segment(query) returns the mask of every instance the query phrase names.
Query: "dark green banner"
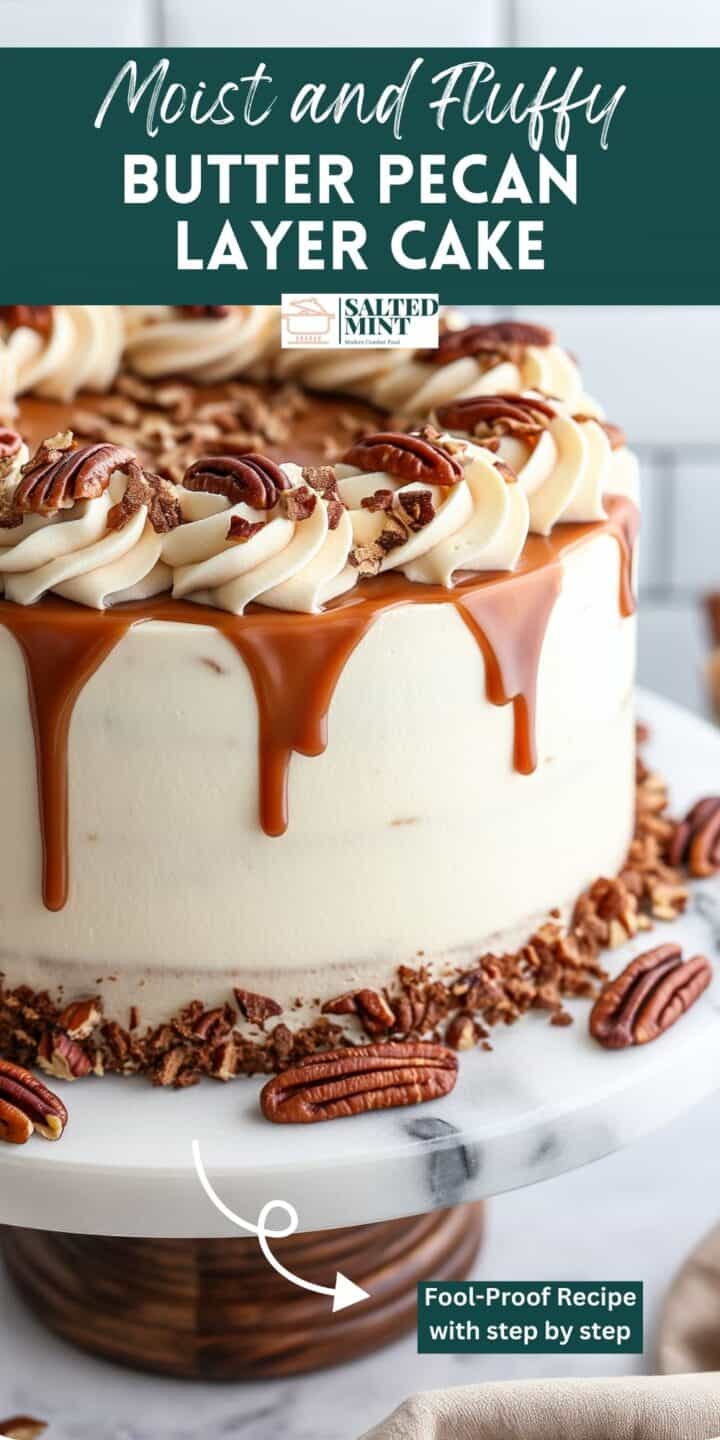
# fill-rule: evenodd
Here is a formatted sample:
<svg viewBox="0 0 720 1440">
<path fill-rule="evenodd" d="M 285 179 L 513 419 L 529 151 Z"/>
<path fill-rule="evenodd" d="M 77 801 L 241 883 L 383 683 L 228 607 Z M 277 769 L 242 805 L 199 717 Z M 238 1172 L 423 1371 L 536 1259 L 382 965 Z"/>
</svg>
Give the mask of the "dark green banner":
<svg viewBox="0 0 720 1440">
<path fill-rule="evenodd" d="M 643 1352 L 643 1286 L 641 1282 L 479 1282 L 427 1282 L 418 1285 L 418 1349 L 420 1353 L 525 1353 L 626 1354 Z"/>
<path fill-rule="evenodd" d="M 295 50 L 14 49 L 6 53 L 0 99 L 4 197 L 0 244 L 0 302 L 269 303 L 284 292 L 438 293 L 444 303 L 720 303 L 720 204 L 715 180 L 717 51 L 693 49 L 484 50 L 320 49 Z"/>
</svg>

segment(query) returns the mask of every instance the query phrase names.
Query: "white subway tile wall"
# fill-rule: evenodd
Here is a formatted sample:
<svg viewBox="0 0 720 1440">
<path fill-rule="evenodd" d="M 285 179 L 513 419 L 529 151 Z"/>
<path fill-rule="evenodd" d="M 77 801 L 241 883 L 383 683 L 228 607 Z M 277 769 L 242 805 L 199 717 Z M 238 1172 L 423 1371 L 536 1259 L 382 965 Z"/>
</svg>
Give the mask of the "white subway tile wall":
<svg viewBox="0 0 720 1440">
<path fill-rule="evenodd" d="M 0 0 L 0 46 L 116 46 L 153 44 L 157 36 L 157 18 L 152 0 L 125 0 L 120 4 L 105 4 L 98 0 Z"/>
<path fill-rule="evenodd" d="M 415 0 L 363 0 L 363 4 L 344 5 L 332 0 L 272 0 L 259 6 L 242 4 L 234 0 L 160 0 L 160 15 L 164 42 L 176 45 L 217 45 L 356 46 L 411 45 L 419 49 L 425 46 L 493 45 L 505 43 L 501 6 L 494 0 L 443 0 L 442 5 L 417 4 Z"/>
<path fill-rule="evenodd" d="M 578 46 L 687 46 L 720 44 L 720 7 L 716 0 L 685 0 L 681 6 L 674 0 L 512 0 L 517 43 L 529 45 Z"/>
<path fill-rule="evenodd" d="M 663 308 L 571 307 L 528 313 L 551 323 L 581 359 L 589 390 L 601 396 L 609 415 L 623 425 L 641 457 L 644 477 L 644 536 L 640 574 L 642 598 L 641 680 L 698 708 L 703 702 L 702 659 L 707 644 L 699 604 L 704 589 L 720 586 L 720 390 L 718 383 L 720 309 L 696 307 Z M 452 0 L 418 7 L 417 0 L 370 0 L 352 7 L 329 0 L 266 0 L 262 7 L 231 0 L 125 0 L 123 5 L 100 4 L 97 0 L 0 0 L 0 39 L 4 45 L 272 45 L 311 46 L 341 44 L 483 46 L 496 45 L 720 45 L 720 0 L 593 0 Z"/>
</svg>

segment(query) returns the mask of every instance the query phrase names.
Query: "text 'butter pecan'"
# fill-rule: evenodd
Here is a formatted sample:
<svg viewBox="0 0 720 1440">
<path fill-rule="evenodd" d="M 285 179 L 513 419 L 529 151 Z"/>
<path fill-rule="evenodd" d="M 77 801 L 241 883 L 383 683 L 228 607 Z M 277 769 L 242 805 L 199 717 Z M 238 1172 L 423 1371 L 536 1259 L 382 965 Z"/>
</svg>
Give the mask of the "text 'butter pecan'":
<svg viewBox="0 0 720 1440">
<path fill-rule="evenodd" d="M 388 1042 L 332 1051 L 314 1057 L 272 1079 L 261 1092 L 261 1107 L 265 1118 L 275 1123 L 313 1123 L 356 1115 L 372 1111 L 412 1105 L 438 1099 L 451 1092 L 456 1082 L 458 1062 L 454 1053 L 442 1045 L 420 1042 Z"/>
<path fill-rule="evenodd" d="M 684 962 L 681 946 L 667 943 L 637 956 L 620 975 L 606 985 L 594 1005 L 590 1017 L 590 1034 L 606 1048 L 619 1049 L 651 1042 L 671 1027 L 692 1005 L 709 985 L 712 978 L 711 965 L 705 957 L 698 955 Z"/>
</svg>

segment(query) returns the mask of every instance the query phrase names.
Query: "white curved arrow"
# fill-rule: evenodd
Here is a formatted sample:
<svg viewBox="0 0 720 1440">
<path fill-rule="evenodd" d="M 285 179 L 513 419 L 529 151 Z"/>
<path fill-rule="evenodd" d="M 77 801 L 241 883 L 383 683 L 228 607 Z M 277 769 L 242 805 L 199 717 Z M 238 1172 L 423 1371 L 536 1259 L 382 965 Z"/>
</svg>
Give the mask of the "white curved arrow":
<svg viewBox="0 0 720 1440">
<path fill-rule="evenodd" d="M 333 1297 L 332 1312 L 336 1313 L 370 1298 L 369 1293 L 338 1271 L 334 1287 L 329 1287 L 303 1279 L 287 1269 L 274 1255 L 268 1242 L 268 1238 L 286 1238 L 297 1230 L 299 1223 L 297 1211 L 290 1203 L 280 1200 L 271 1200 L 262 1208 L 256 1225 L 246 1221 L 229 1208 L 218 1196 L 207 1177 L 202 1160 L 198 1140 L 194 1139 L 192 1143 L 193 1160 L 200 1184 L 211 1202 L 222 1215 L 237 1227 L 257 1237 L 261 1249 L 268 1263 L 291 1284 L 312 1292 Z M 272 1211 L 277 1209 L 284 1212 L 288 1220 L 283 1228 L 270 1228 L 267 1222 Z"/>
</svg>

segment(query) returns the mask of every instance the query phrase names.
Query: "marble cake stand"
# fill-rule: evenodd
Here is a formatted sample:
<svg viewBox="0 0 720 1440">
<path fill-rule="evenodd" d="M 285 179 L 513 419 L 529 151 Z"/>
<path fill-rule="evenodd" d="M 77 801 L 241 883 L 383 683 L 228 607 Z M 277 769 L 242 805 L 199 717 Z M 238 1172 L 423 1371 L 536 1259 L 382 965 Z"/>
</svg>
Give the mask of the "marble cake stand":
<svg viewBox="0 0 720 1440">
<path fill-rule="evenodd" d="M 36 1143 L 0 1155 L 0 1215 L 5 1261 L 23 1294 L 48 1323 L 69 1338 L 108 1357 L 174 1374 L 230 1377 L 294 1373 L 369 1350 L 411 1324 L 416 1280 L 458 1277 L 466 1271 L 481 1241 L 481 1204 L 489 1196 L 542 1180 L 603 1156 L 663 1124 L 720 1086 L 720 990 L 716 981 L 681 1024 L 650 1046 L 610 1055 L 592 1042 L 587 1033 L 587 1005 L 576 1003 L 577 1025 L 551 1032 L 540 1014 L 494 1036 L 494 1052 L 463 1055 L 455 1093 L 436 1104 L 313 1127 L 271 1127 L 258 1114 L 259 1081 L 223 1087 L 204 1084 L 185 1092 L 150 1091 L 142 1080 L 107 1080 L 75 1086 L 70 1095 L 71 1123 L 60 1146 Z M 637 712 L 652 728 L 647 757 L 668 777 L 676 811 L 720 785 L 720 732 L 671 704 L 641 692 Z M 371 1300 L 333 1317 L 329 1298 L 292 1288 L 266 1265 L 254 1241 L 242 1238 L 208 1201 L 193 1170 L 192 1139 L 198 1138 L 207 1174 L 225 1203 L 252 1223 L 270 1199 L 289 1201 L 299 1213 L 299 1233 L 273 1246 L 284 1265 L 299 1275 L 331 1286 L 338 1268 L 370 1292 Z M 687 915 L 661 929 L 661 939 L 676 939 L 690 953 L 720 954 L 720 876 L 695 886 Z M 617 969 L 649 942 L 640 937 L 610 958 Z"/>
</svg>

